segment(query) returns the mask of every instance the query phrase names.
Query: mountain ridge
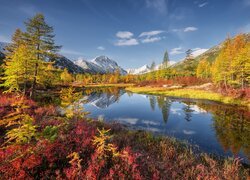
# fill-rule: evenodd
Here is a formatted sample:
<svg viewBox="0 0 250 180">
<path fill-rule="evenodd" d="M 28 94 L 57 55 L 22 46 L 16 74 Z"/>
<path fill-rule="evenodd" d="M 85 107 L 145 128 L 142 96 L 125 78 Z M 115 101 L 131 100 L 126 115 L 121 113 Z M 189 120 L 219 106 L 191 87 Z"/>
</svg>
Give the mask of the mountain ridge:
<svg viewBox="0 0 250 180">
<path fill-rule="evenodd" d="M 57 68 L 64 69 L 66 68 L 69 72 L 74 74 L 79 73 L 99 74 L 102 74 L 113 73 L 117 70 L 119 70 L 120 74 L 124 75 L 128 73 L 125 70 L 119 66 L 117 62 L 103 55 L 97 57 L 90 61 L 85 60 L 81 59 L 79 60 L 73 61 L 62 55 L 58 54 L 57 53 L 58 56 L 52 60 L 54 62 L 54 66 Z M 0 64 L 4 63 L 2 62 L 5 57 L 5 48 L 9 43 L 0 42 Z"/>
</svg>

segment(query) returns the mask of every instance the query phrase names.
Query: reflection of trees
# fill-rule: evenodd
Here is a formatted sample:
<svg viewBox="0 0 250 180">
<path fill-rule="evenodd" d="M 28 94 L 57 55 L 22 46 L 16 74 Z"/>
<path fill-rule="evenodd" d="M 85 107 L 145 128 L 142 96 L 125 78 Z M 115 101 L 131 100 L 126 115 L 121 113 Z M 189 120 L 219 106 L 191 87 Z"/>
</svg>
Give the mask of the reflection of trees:
<svg viewBox="0 0 250 180">
<path fill-rule="evenodd" d="M 250 112 L 245 109 L 233 107 L 214 104 L 210 104 L 204 105 L 205 104 L 200 104 L 199 106 L 213 113 L 213 120 L 214 118 L 213 126 L 215 130 L 217 138 L 220 143 L 225 151 L 230 150 L 231 150 L 234 155 L 238 154 L 241 149 L 248 158 L 249 160 L 250 158 L 250 121 L 248 117 L 250 117 Z"/>
<path fill-rule="evenodd" d="M 191 121 L 192 117 L 192 112 L 195 111 L 191 109 L 191 103 L 189 102 L 184 103 L 187 105 L 183 108 L 183 110 L 185 114 L 185 118 L 184 119 L 189 122 Z"/>
<path fill-rule="evenodd" d="M 112 104 L 119 101 L 121 95 L 123 95 L 125 91 L 123 89 L 117 88 L 106 87 L 104 88 L 86 88 L 84 91 L 85 96 L 86 94 L 87 101 L 88 103 L 92 103 L 96 106 L 100 108 L 106 108 L 110 106 Z"/>
<path fill-rule="evenodd" d="M 168 118 L 169 114 L 169 112 L 171 104 L 169 100 L 168 101 L 167 97 L 161 96 L 157 96 L 157 100 L 159 109 L 161 109 L 164 122 L 167 123 Z"/>
<path fill-rule="evenodd" d="M 155 110 L 156 98 L 155 96 L 147 96 L 149 97 L 150 105 L 151 109 L 154 111 Z"/>
</svg>

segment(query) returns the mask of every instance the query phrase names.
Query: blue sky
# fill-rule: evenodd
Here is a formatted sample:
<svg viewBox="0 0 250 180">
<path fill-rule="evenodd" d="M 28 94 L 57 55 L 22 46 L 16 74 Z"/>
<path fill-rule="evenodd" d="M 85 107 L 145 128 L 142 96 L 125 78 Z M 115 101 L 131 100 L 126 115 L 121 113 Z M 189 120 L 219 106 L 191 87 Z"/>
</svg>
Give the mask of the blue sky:
<svg viewBox="0 0 250 180">
<path fill-rule="evenodd" d="M 217 44 L 225 39 L 228 35 L 232 36 L 241 32 L 250 32 L 250 0 L 40 0 L 0 0 L 0 41 L 9 42 L 11 35 L 17 27 L 24 29 L 23 22 L 28 18 L 39 12 L 44 14 L 48 23 L 53 26 L 56 36 L 56 43 L 63 46 L 61 53 L 72 60 L 82 57 L 85 59 L 91 59 L 99 55 L 106 55 L 115 60 L 124 68 L 134 68 L 153 62 L 160 63 L 163 58 L 164 51 L 168 50 L 171 61 L 178 61 L 184 57 L 186 49 L 207 49 Z"/>
</svg>

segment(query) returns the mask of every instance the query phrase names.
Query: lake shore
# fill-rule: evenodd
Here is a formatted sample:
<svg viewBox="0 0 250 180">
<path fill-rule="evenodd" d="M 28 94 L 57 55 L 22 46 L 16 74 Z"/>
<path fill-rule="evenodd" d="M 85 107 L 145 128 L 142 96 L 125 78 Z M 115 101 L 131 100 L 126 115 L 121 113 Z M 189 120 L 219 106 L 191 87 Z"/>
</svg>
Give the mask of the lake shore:
<svg viewBox="0 0 250 180">
<path fill-rule="evenodd" d="M 125 126 L 118 123 L 108 123 L 88 118 L 75 115 L 72 117 L 63 116 L 56 111 L 56 106 L 51 105 L 47 106 L 41 106 L 29 99 L 24 98 L 22 103 L 26 106 L 29 105 L 29 109 L 22 109 L 23 113 L 35 119 L 33 124 L 36 128 L 36 134 L 29 142 L 25 142 L 18 144 L 2 144 L 0 162 L 0 174 L 3 178 L 28 177 L 38 178 L 45 175 L 54 178 L 62 178 L 79 177 L 84 175 L 96 179 L 103 177 L 116 178 L 122 177 L 132 179 L 164 179 L 164 177 L 171 177 L 178 179 L 197 177 L 212 179 L 210 178 L 226 179 L 230 177 L 247 178 L 248 174 L 248 167 L 242 165 L 239 159 L 225 158 L 220 158 L 212 156 L 206 153 L 198 153 L 194 151 L 192 146 L 186 143 L 171 137 L 155 136 L 149 132 L 138 130 L 130 130 Z M 1 94 L 0 105 L 4 114 L 0 114 L 0 119 L 5 119 L 15 108 L 14 103 L 21 99 L 12 95 Z"/>
<path fill-rule="evenodd" d="M 250 102 L 246 100 L 236 99 L 232 97 L 228 96 L 224 96 L 218 93 L 208 91 L 204 90 L 193 89 L 187 88 L 181 88 L 175 89 L 160 87 L 149 87 L 143 86 L 145 87 L 140 87 L 136 86 L 138 87 L 130 87 L 126 88 L 126 90 L 134 93 L 145 94 L 156 95 L 160 95 L 176 97 L 185 98 L 199 99 L 206 100 L 210 100 L 224 103 L 225 104 L 236 105 L 243 106 L 247 106 L 249 109 L 250 107 Z"/>
</svg>

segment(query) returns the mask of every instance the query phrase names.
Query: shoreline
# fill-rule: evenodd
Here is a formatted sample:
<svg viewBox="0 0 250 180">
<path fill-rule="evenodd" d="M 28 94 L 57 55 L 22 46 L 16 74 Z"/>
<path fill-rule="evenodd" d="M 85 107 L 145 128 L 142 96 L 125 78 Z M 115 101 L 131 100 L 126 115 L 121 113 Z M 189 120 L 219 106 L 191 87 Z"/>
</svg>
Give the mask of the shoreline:
<svg viewBox="0 0 250 180">
<path fill-rule="evenodd" d="M 245 106 L 249 108 L 250 110 L 250 104 L 248 101 L 244 100 L 236 99 L 232 97 L 228 96 L 224 96 L 218 93 L 206 91 L 205 90 L 189 89 L 182 88 L 180 89 L 170 89 L 154 87 L 129 87 L 125 89 L 133 93 L 143 94 L 156 95 L 162 95 L 166 96 L 175 97 L 185 98 L 192 99 L 209 100 L 219 102 L 230 105 Z"/>
</svg>

